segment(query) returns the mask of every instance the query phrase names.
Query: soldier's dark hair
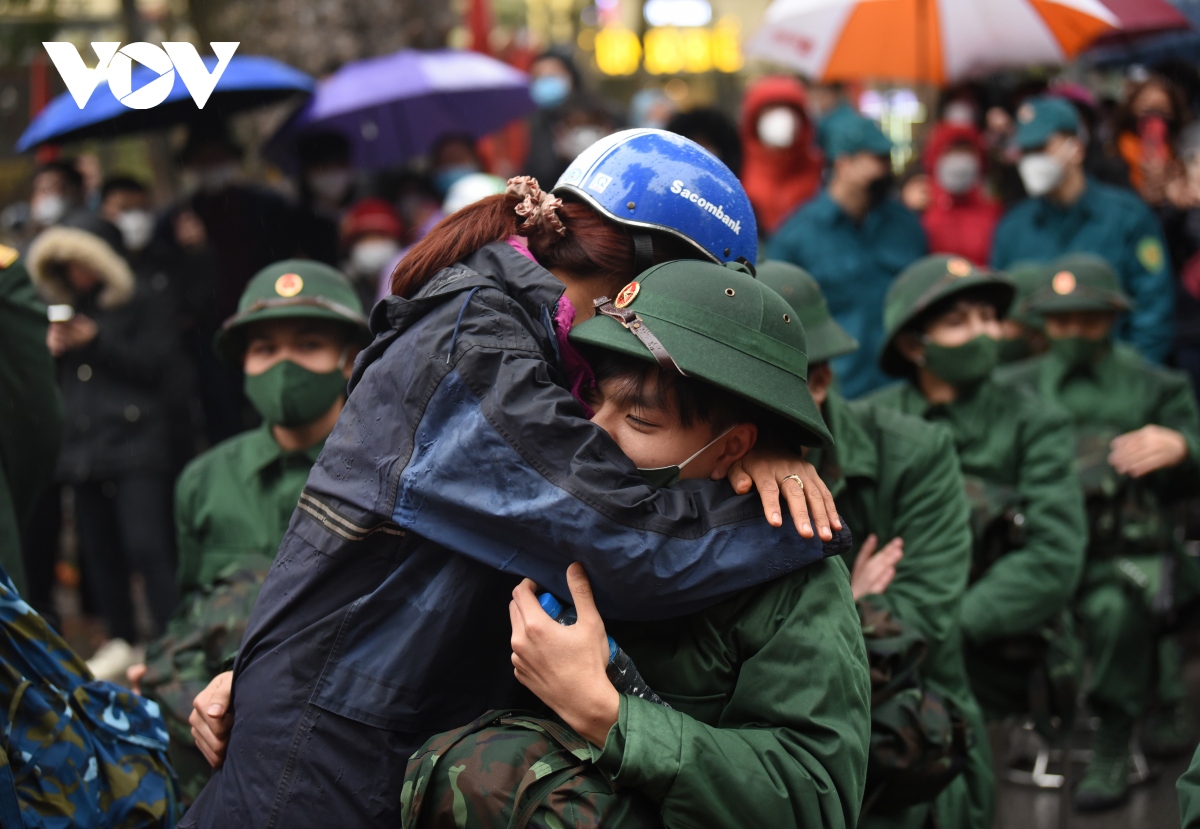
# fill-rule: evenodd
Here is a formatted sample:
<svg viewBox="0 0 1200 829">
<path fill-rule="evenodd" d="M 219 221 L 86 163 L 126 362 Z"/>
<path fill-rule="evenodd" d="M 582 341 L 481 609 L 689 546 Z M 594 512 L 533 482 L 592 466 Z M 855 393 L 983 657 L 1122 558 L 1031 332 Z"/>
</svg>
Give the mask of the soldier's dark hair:
<svg viewBox="0 0 1200 829">
<path fill-rule="evenodd" d="M 714 436 L 740 423 L 754 423 L 761 433 L 786 434 L 775 430 L 787 427 L 783 419 L 736 395 L 702 381 L 663 369 L 654 363 L 599 348 L 587 348 L 584 353 L 595 374 L 597 385 L 604 383 L 610 386 L 608 393 L 616 396 L 616 402 L 621 405 L 638 403 L 675 412 L 682 427 L 686 429 L 699 424 L 708 424 Z"/>
<path fill-rule="evenodd" d="M 997 309 L 998 316 L 1003 316 L 1006 310 L 1005 298 L 1009 295 L 1004 287 L 989 285 L 982 285 L 952 294 L 933 303 L 904 326 L 903 331 L 916 334 L 923 334 L 928 325 L 948 312 L 960 302 L 989 304 Z"/>
<path fill-rule="evenodd" d="M 84 182 L 83 177 L 75 163 L 74 159 L 56 159 L 39 166 L 34 173 L 34 179 L 46 173 L 53 173 L 62 177 L 67 187 L 77 193 L 83 194 Z"/>
<path fill-rule="evenodd" d="M 100 194 L 102 202 L 115 192 L 134 192 L 142 194 L 146 194 L 150 191 L 145 183 L 129 175 L 115 175 L 104 180 Z"/>
</svg>

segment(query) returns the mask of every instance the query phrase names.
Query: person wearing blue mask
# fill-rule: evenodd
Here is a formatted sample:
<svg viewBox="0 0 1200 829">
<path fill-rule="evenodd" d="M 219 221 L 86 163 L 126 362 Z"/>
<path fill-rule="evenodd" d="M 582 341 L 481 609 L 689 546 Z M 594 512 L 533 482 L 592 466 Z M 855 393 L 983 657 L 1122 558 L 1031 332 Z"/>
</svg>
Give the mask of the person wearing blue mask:
<svg viewBox="0 0 1200 829">
<path fill-rule="evenodd" d="M 568 104 L 582 92 L 582 79 L 569 53 L 551 50 L 538 56 L 530 66 L 530 95 L 537 107 L 527 122 L 529 133 L 529 148 L 524 164 L 520 165 L 520 171 L 543 181 L 555 181 L 562 173 L 575 153 L 563 159 L 556 149 L 556 135 L 560 130 Z"/>
<path fill-rule="evenodd" d="M 473 138 L 466 134 L 450 133 L 439 136 L 430 153 L 433 184 L 438 193 L 443 197 L 456 182 L 465 176 L 480 172 L 483 168 Z"/>
</svg>

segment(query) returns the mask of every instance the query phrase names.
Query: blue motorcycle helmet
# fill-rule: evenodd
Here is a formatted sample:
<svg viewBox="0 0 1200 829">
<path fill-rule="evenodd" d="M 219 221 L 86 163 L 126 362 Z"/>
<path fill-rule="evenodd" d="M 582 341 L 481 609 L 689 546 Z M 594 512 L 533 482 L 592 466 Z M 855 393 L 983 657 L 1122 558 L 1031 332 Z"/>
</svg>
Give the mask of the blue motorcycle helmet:
<svg viewBox="0 0 1200 829">
<path fill-rule="evenodd" d="M 739 180 L 729 168 L 694 141 L 663 130 L 645 128 L 620 131 L 598 141 L 573 160 L 551 191 L 560 197 L 568 194 L 585 202 L 606 217 L 621 225 L 669 234 L 690 243 L 708 259 L 719 264 L 737 261 L 755 265 L 758 245 L 757 228 L 752 206 Z M 635 235 L 634 239 L 640 253 L 649 242 L 649 237 Z"/>
</svg>

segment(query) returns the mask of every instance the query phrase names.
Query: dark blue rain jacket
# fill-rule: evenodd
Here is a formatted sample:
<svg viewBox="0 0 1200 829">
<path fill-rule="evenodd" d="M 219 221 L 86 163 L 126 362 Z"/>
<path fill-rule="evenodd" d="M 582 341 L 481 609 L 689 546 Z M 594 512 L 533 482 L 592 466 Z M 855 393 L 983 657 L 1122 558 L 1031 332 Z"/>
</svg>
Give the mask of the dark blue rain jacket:
<svg viewBox="0 0 1200 829">
<path fill-rule="evenodd" d="M 227 760 L 181 825 L 211 827 L 397 827 L 402 778 L 408 756 L 431 734 L 461 725 L 488 709 L 530 703 L 511 671 L 507 607 L 513 587 L 525 576 L 565 597 L 565 570 L 573 560 L 584 563 L 605 617 L 646 621 L 685 614 L 822 558 L 821 543 L 766 524 L 757 496 L 736 496 L 726 482 L 690 481 L 660 491 L 649 486 L 609 437 L 586 419 L 560 371 L 552 317 L 564 287 L 555 277 L 505 244 L 497 242 L 440 273 L 412 300 L 389 296 L 371 315 L 377 338 L 357 362 L 348 403 L 312 472 L 255 609 L 235 667 L 233 731 Z"/>
</svg>

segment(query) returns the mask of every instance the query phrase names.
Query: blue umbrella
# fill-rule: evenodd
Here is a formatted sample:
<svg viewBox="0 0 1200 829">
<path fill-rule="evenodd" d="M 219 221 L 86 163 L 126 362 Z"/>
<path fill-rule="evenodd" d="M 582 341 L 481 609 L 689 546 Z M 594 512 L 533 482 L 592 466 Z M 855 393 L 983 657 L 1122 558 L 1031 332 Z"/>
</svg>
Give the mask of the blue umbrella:
<svg viewBox="0 0 1200 829">
<path fill-rule="evenodd" d="M 32 121 L 16 144 L 16 152 L 22 152 L 44 143 L 61 143 L 89 138 L 103 138 L 160 129 L 198 119 L 223 118 L 237 112 L 276 102 L 299 93 L 311 93 L 315 85 L 313 79 L 301 71 L 267 57 L 234 55 L 202 111 L 198 109 L 177 71 L 171 92 L 162 104 L 146 110 L 129 109 L 112 94 L 106 81 L 99 83 L 87 103 L 81 110 L 68 92 L 59 95 Z M 155 71 L 139 64 L 132 72 L 132 87 L 135 91 L 160 76 Z M 206 69 L 211 72 L 217 64 L 217 57 L 203 57 Z"/>
<path fill-rule="evenodd" d="M 356 167 L 372 169 L 397 164 L 428 150 L 440 135 L 448 134 L 486 135 L 536 108 L 528 92 L 528 75 L 481 53 L 449 49 L 428 51 L 405 50 L 386 56 L 350 63 L 320 82 L 312 99 L 281 129 L 268 146 L 267 155 L 286 163 L 293 150 L 296 137 L 308 131 L 333 131 L 343 134 L 352 144 Z"/>
</svg>

